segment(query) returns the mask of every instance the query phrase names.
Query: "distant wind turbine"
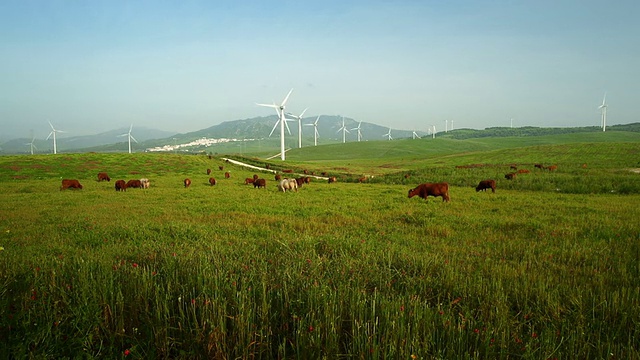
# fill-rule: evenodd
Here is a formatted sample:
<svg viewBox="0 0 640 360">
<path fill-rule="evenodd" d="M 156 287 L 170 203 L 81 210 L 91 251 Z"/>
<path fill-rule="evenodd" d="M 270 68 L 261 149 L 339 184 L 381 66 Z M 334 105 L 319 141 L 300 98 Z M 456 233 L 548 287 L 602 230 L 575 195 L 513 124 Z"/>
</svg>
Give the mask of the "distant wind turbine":
<svg viewBox="0 0 640 360">
<path fill-rule="evenodd" d="M 359 125 L 355 128 L 351 129 L 353 132 L 353 130 L 357 130 L 357 141 L 360 142 L 362 137 L 361 130 L 361 125 L 362 121 L 359 121 L 358 124 Z"/>
<path fill-rule="evenodd" d="M 435 139 L 436 133 L 436 129 L 435 125 L 431 125 L 432 131 L 431 130 L 432 136 L 432 138 Z"/>
<path fill-rule="evenodd" d="M 275 109 L 278 114 L 279 120 L 276 124 L 280 124 L 281 148 L 280 156 L 281 154 L 281 160 L 285 161 L 285 126 L 288 131 L 288 126 L 286 125 L 285 112 L 285 106 L 288 99 L 293 90 L 291 89 L 280 105 L 272 104 L 263 104 L 255 103 L 259 106 L 270 107 Z M 275 125 L 274 128 L 272 131 L 275 130 Z"/>
<path fill-rule="evenodd" d="M 350 133 L 346 128 L 345 124 L 344 117 L 342 117 L 342 127 L 336 132 L 338 132 L 342 131 L 343 137 L 343 143 L 347 142 L 346 141 L 346 133 Z"/>
<path fill-rule="evenodd" d="M 421 137 L 415 132 L 417 131 L 413 131 L 412 135 L 413 139 L 417 139 L 415 138 L 421 139 Z"/>
<path fill-rule="evenodd" d="M 314 123 L 310 124 L 304 124 L 307 126 L 313 126 L 314 128 L 314 146 L 317 146 L 317 139 L 319 136 L 319 134 L 317 128 L 318 121 L 320 117 L 320 114 L 315 121 Z"/>
<path fill-rule="evenodd" d="M 302 147 L 301 143 L 302 135 L 302 126 L 301 121 L 304 114 L 307 110 L 309 108 L 305 108 L 300 115 L 297 116 L 289 113 L 286 115 L 288 115 L 293 118 L 298 120 L 298 143 L 300 149 Z"/>
<path fill-rule="evenodd" d="M 602 130 L 603 132 L 606 131 L 606 115 L 607 111 L 606 98 L 606 93 L 605 91 L 602 104 L 597 108 L 601 110 L 602 117 L 601 122 Z"/>
<path fill-rule="evenodd" d="M 53 139 L 53 153 L 56 154 L 57 154 L 57 150 L 56 133 L 61 132 L 61 133 L 66 131 L 57 130 L 54 128 L 50 121 L 49 120 L 49 124 L 52 130 L 46 139 L 47 141 L 51 136 Z"/>
<path fill-rule="evenodd" d="M 29 145 L 30 147 L 30 152 L 32 156 L 34 153 L 34 149 L 38 150 L 34 143 L 35 142 L 35 138 L 32 131 L 32 139 L 30 143 L 26 143 L 25 145 Z"/>
<path fill-rule="evenodd" d="M 390 140 L 394 140 L 393 139 L 391 135 L 391 129 L 390 126 L 387 133 L 383 135 L 383 137 L 387 137 L 389 141 Z"/>
<path fill-rule="evenodd" d="M 132 127 L 132 123 L 128 132 L 129 133 L 122 134 L 118 136 L 127 136 L 128 138 L 128 152 L 130 153 L 132 152 L 131 145 L 131 140 L 132 140 L 137 143 L 137 140 L 131 135 Z"/>
</svg>

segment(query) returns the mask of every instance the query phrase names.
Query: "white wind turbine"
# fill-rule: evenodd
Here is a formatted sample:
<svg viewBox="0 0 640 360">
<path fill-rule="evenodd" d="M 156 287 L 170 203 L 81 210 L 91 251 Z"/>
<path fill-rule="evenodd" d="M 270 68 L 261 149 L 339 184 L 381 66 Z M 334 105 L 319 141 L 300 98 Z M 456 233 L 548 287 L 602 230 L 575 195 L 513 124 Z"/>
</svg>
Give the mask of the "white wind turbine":
<svg viewBox="0 0 640 360">
<path fill-rule="evenodd" d="M 122 134 L 118 136 L 127 136 L 128 138 L 128 152 L 131 153 L 131 140 L 132 140 L 137 143 L 137 140 L 131 135 L 132 127 L 132 123 L 128 132 L 129 133 Z"/>
<path fill-rule="evenodd" d="M 56 133 L 60 132 L 64 132 L 66 131 L 57 130 L 54 128 L 50 121 L 49 120 L 49 124 L 52 130 L 46 139 L 47 141 L 51 136 L 53 139 L 53 153 L 56 154 L 57 154 L 57 148 Z"/>
<path fill-rule="evenodd" d="M 417 139 L 415 138 L 421 139 L 421 137 L 415 132 L 417 131 L 413 131 L 412 136 L 413 139 Z"/>
<path fill-rule="evenodd" d="M 601 110 L 602 117 L 601 122 L 602 130 L 603 132 L 606 131 L 606 115 L 607 111 L 606 98 L 606 93 L 605 91 L 602 104 L 597 108 Z"/>
<path fill-rule="evenodd" d="M 431 125 L 432 131 L 431 130 L 432 136 L 432 138 L 435 139 L 436 132 L 436 128 L 435 125 Z"/>
<path fill-rule="evenodd" d="M 274 104 L 264 104 L 256 103 L 256 105 L 274 108 L 278 114 L 279 119 L 276 125 L 276 127 L 278 123 L 280 124 L 281 144 L 281 160 L 285 161 L 285 128 L 286 126 L 288 131 L 288 127 L 286 124 L 285 114 L 284 109 L 285 111 L 285 105 L 293 89 L 292 88 L 279 106 Z M 275 125 L 272 132 L 275 130 Z"/>
<path fill-rule="evenodd" d="M 357 127 L 350 130 L 357 130 L 357 141 L 360 142 L 362 137 L 361 130 L 361 125 L 362 121 L 359 121 Z"/>
<path fill-rule="evenodd" d="M 302 131 L 302 127 L 301 120 L 304 114 L 307 110 L 309 108 L 305 108 L 300 115 L 297 116 L 289 113 L 286 114 L 290 116 L 293 118 L 298 120 L 298 143 L 300 149 L 301 147 Z"/>
<path fill-rule="evenodd" d="M 350 133 L 346 128 L 345 124 L 344 117 L 342 117 L 342 127 L 336 132 L 338 132 L 342 131 L 343 137 L 343 143 L 347 142 L 346 141 L 346 133 Z"/>
<path fill-rule="evenodd" d="M 26 143 L 25 145 L 29 145 L 30 147 L 30 152 L 32 156 L 34 153 L 34 149 L 38 150 L 34 143 L 35 142 L 35 138 L 32 133 L 32 139 L 30 143 Z"/>
<path fill-rule="evenodd" d="M 383 137 L 387 137 L 389 141 L 390 140 L 394 140 L 393 139 L 391 135 L 391 129 L 390 126 L 387 133 L 383 135 Z"/>
<path fill-rule="evenodd" d="M 315 121 L 314 123 L 310 124 L 305 124 L 305 126 L 313 126 L 314 128 L 314 146 L 317 146 L 317 139 L 319 136 L 319 134 L 317 128 L 318 121 L 320 117 L 320 114 Z"/>
</svg>

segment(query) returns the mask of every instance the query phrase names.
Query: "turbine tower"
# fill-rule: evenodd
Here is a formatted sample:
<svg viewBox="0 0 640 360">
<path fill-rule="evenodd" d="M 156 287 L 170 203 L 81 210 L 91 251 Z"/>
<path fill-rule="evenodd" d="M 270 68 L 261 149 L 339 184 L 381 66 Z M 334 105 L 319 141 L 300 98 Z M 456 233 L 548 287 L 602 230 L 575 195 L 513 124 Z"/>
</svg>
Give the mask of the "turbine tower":
<svg viewBox="0 0 640 360">
<path fill-rule="evenodd" d="M 351 129 L 353 132 L 353 130 L 357 130 L 357 141 L 360 142 L 362 137 L 361 130 L 361 125 L 362 121 L 359 121 L 358 124 L 359 125 L 355 128 Z"/>
<path fill-rule="evenodd" d="M 347 142 L 346 141 L 346 133 L 350 133 L 346 128 L 344 118 L 342 115 L 342 127 L 336 132 L 338 132 L 342 131 L 343 137 L 343 143 Z"/>
<path fill-rule="evenodd" d="M 34 149 L 38 150 L 34 143 L 35 141 L 35 136 L 33 135 L 33 131 L 31 131 L 32 139 L 30 143 L 26 143 L 25 145 L 29 145 L 30 147 L 30 152 L 32 156 L 34 153 Z"/>
<path fill-rule="evenodd" d="M 435 139 L 436 132 L 436 128 L 435 125 L 431 125 L 432 131 L 431 130 L 432 136 L 432 138 Z"/>
<path fill-rule="evenodd" d="M 65 131 L 57 130 L 53 127 L 53 126 L 49 120 L 49 124 L 52 130 L 46 139 L 47 141 L 51 136 L 53 139 L 53 153 L 56 154 L 57 154 L 57 148 L 56 133 L 61 132 L 61 133 Z"/>
<path fill-rule="evenodd" d="M 602 131 L 605 132 L 606 130 L 606 115 L 607 111 L 606 98 L 606 93 L 605 91 L 602 104 L 597 108 L 601 110 L 602 117 L 601 120 Z"/>
<path fill-rule="evenodd" d="M 391 135 L 391 129 L 390 126 L 387 133 L 383 135 L 383 137 L 387 137 L 389 139 L 387 140 L 391 140 L 393 139 Z"/>
<path fill-rule="evenodd" d="M 128 150 L 129 154 L 132 152 L 131 147 L 131 140 L 132 140 L 137 143 L 137 140 L 131 135 L 132 127 L 132 123 L 128 132 L 129 133 L 122 134 L 118 136 L 127 136 L 128 138 Z"/>
<path fill-rule="evenodd" d="M 302 126 L 301 121 L 304 114 L 307 110 L 309 108 L 305 108 L 300 115 L 297 116 L 289 113 L 286 114 L 290 116 L 293 118 L 298 120 L 298 143 L 300 149 L 302 147 L 301 143 L 302 135 Z"/>
<path fill-rule="evenodd" d="M 278 114 L 279 118 L 280 127 L 281 143 L 281 160 L 284 161 L 285 159 L 285 126 L 288 128 L 286 124 L 285 113 L 285 106 L 288 99 L 293 90 L 291 89 L 280 105 L 270 104 L 261 104 L 257 103 L 257 105 L 262 106 L 275 108 Z M 275 125 L 274 128 L 275 130 Z M 272 132 L 273 134 L 273 129 Z"/>
<path fill-rule="evenodd" d="M 314 123 L 310 124 L 305 124 L 305 126 L 313 126 L 314 128 L 314 146 L 317 146 L 317 139 L 319 136 L 319 134 L 317 128 L 318 121 L 320 117 L 320 114 L 315 121 Z"/>
</svg>

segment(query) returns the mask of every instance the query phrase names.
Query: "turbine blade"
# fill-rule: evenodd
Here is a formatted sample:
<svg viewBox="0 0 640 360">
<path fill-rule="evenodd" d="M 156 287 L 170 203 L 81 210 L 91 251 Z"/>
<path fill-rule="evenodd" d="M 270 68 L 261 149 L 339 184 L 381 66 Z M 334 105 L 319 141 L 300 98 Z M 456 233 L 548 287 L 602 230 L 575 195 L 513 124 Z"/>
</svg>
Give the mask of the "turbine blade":
<svg viewBox="0 0 640 360">
<path fill-rule="evenodd" d="M 305 108 L 299 116 L 300 120 L 302 118 L 304 114 L 308 109 L 309 108 Z"/>
<path fill-rule="evenodd" d="M 256 103 L 256 105 L 266 107 L 274 108 L 278 109 L 278 107 L 274 104 L 266 104 Z"/>
<path fill-rule="evenodd" d="M 134 142 L 138 143 L 136 139 L 131 135 L 129 135 L 130 137 Z"/>
<path fill-rule="evenodd" d="M 271 136 L 275 130 L 280 121 L 279 119 L 275 124 L 269 135 L 270 138 Z"/>
<path fill-rule="evenodd" d="M 286 118 L 284 123 L 286 128 L 286 129 L 289 134 L 290 136 L 291 134 L 291 133 L 287 123 Z"/>
<path fill-rule="evenodd" d="M 52 132 L 54 131 L 50 132 L 46 139 L 47 141 L 49 139 L 54 132 Z"/>
<path fill-rule="evenodd" d="M 292 88 L 287 95 L 283 101 L 280 106 L 283 107 L 284 107 L 289 97 L 293 90 L 293 88 Z"/>
</svg>

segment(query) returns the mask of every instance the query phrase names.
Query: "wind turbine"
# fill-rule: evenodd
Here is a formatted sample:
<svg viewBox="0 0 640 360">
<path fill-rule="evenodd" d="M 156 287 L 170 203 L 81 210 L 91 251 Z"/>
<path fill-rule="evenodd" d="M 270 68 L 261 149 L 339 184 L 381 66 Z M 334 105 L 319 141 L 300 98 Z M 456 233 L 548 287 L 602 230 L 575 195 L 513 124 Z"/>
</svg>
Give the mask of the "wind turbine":
<svg viewBox="0 0 640 360">
<path fill-rule="evenodd" d="M 436 128 L 435 125 L 431 125 L 432 131 L 431 130 L 432 136 L 432 138 L 435 139 L 436 132 Z"/>
<path fill-rule="evenodd" d="M 412 135 L 413 139 L 417 139 L 415 138 L 421 139 L 421 137 L 415 132 L 417 131 L 413 131 Z"/>
<path fill-rule="evenodd" d="M 319 136 L 319 134 L 317 128 L 318 121 L 320 117 L 320 114 L 315 121 L 314 123 L 310 124 L 305 124 L 305 126 L 313 126 L 314 128 L 314 146 L 317 146 L 317 139 Z"/>
<path fill-rule="evenodd" d="M 301 148 L 302 128 L 301 120 L 303 116 L 303 115 L 307 110 L 309 108 L 305 108 L 300 115 L 297 116 L 289 113 L 286 114 L 290 116 L 293 118 L 298 120 L 298 142 L 299 148 Z"/>
<path fill-rule="evenodd" d="M 57 150 L 56 133 L 60 132 L 64 132 L 66 131 L 57 130 L 54 128 L 50 121 L 49 120 L 49 124 L 52 130 L 46 139 L 47 141 L 51 136 L 53 139 L 53 150 L 54 154 L 57 154 Z"/>
<path fill-rule="evenodd" d="M 342 117 L 342 127 L 336 132 L 338 132 L 342 131 L 343 137 L 343 143 L 347 142 L 346 141 L 346 133 L 350 133 L 346 128 L 345 126 L 344 117 Z"/>
<path fill-rule="evenodd" d="M 385 136 L 389 139 L 387 140 L 391 140 L 393 139 L 391 135 L 391 129 L 389 126 L 388 132 L 382 136 L 385 137 Z"/>
<path fill-rule="evenodd" d="M 360 142 L 362 137 L 361 130 L 361 125 L 362 121 L 359 121 L 357 127 L 350 130 L 357 130 L 357 141 Z"/>
<path fill-rule="evenodd" d="M 288 131 L 288 127 L 286 124 L 285 114 L 284 112 L 286 103 L 293 89 L 292 88 L 279 106 L 274 104 L 262 104 L 256 103 L 256 105 L 275 108 L 278 114 L 279 118 L 281 138 L 281 160 L 285 161 L 285 134 L 284 130 L 286 125 Z M 275 130 L 275 125 L 272 131 Z"/>
<path fill-rule="evenodd" d="M 602 130 L 603 132 L 606 131 L 606 114 L 607 110 L 606 99 L 606 93 L 605 91 L 602 104 L 597 108 L 601 110 L 602 116 L 601 124 L 602 126 Z"/>
<path fill-rule="evenodd" d="M 132 127 L 132 123 L 128 132 L 129 133 L 122 134 L 118 136 L 127 136 L 128 138 L 128 152 L 131 153 L 131 142 L 132 138 L 137 144 L 137 140 L 131 135 Z"/>
<path fill-rule="evenodd" d="M 25 145 L 29 145 L 30 147 L 30 152 L 32 156 L 34 153 L 34 149 L 38 150 L 34 143 L 35 139 L 35 138 L 32 131 L 32 139 L 30 143 L 26 143 Z"/>
<path fill-rule="evenodd" d="M 445 120 L 445 132 L 448 132 L 448 120 Z"/>
</svg>

